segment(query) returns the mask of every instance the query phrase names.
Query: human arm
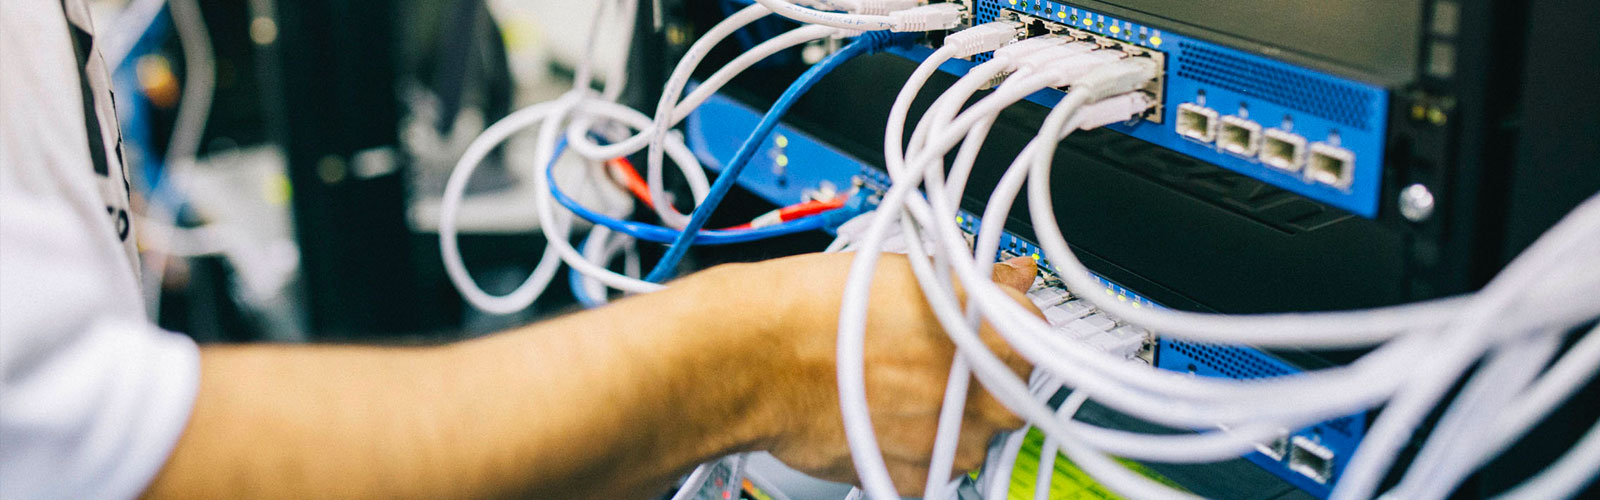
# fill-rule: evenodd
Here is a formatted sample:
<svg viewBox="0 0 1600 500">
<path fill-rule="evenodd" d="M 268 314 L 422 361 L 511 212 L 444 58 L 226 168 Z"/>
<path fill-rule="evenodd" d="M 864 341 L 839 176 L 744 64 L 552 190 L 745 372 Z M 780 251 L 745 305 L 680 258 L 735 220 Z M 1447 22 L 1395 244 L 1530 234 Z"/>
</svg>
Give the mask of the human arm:
<svg viewBox="0 0 1600 500">
<path fill-rule="evenodd" d="M 717 267 L 675 282 L 669 289 L 489 337 L 442 347 L 268 346 L 213 347 L 202 350 L 202 376 L 193 416 L 172 457 L 145 495 L 149 498 L 497 498 L 639 498 L 658 493 L 695 463 L 734 452 L 766 449 L 799 468 L 835 479 L 852 478 L 835 392 L 833 332 L 848 255 L 809 255 L 759 263 Z M 954 350 L 929 314 L 903 259 L 887 259 L 875 283 L 868 347 L 868 388 L 880 434 L 896 473 L 914 485 L 931 449 L 943 385 Z M 989 434 L 1017 422 L 982 391 L 974 391 L 961 466 L 975 466 Z M 1012 269 L 1014 283 L 1030 282 L 1030 267 Z"/>
</svg>

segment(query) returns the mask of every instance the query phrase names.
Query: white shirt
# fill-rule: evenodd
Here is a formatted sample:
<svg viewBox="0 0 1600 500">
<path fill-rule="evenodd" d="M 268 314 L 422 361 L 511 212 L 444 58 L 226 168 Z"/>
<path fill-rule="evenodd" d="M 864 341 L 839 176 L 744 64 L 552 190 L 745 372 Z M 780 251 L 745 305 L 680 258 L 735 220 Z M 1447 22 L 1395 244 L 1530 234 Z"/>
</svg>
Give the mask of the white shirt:
<svg viewBox="0 0 1600 500">
<path fill-rule="evenodd" d="M 130 224 L 128 185 L 106 68 L 91 43 L 92 24 L 84 0 L 0 0 L 0 496 L 9 499 L 120 499 L 137 497 L 161 468 L 188 420 L 198 380 L 198 349 L 188 338 L 159 330 L 146 318 L 139 293 L 135 245 Z"/>
</svg>

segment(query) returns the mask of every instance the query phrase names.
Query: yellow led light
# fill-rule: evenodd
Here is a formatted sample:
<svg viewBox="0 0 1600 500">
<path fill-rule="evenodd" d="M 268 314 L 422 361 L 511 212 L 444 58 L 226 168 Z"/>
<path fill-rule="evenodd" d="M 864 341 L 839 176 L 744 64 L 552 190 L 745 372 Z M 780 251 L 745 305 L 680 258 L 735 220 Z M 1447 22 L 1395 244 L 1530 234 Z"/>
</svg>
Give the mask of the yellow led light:
<svg viewBox="0 0 1600 500">
<path fill-rule="evenodd" d="M 1082 20 L 1085 27 L 1089 27 L 1092 26 L 1092 21 L 1086 17 Z"/>
<path fill-rule="evenodd" d="M 1132 307 L 1137 309 L 1142 307 L 1141 303 L 1137 302 L 1133 302 L 1135 303 L 1132 303 Z"/>
<path fill-rule="evenodd" d="M 774 140 L 777 147 L 781 148 L 785 148 L 789 145 L 789 141 L 786 136 L 779 134 L 781 135 L 776 135 Z"/>
<path fill-rule="evenodd" d="M 1031 257 L 1033 260 L 1038 261 L 1042 258 L 1039 254 L 1032 254 Z"/>
<path fill-rule="evenodd" d="M 1111 295 L 1115 295 L 1115 293 L 1111 288 L 1107 288 L 1106 287 L 1105 292 L 1108 296 Z"/>
<path fill-rule="evenodd" d="M 956 216 L 956 221 L 959 225 L 964 223 L 964 217 L 960 216 Z"/>
<path fill-rule="evenodd" d="M 1016 5 L 1018 4 L 1018 0 L 1010 0 L 1010 2 L 1008 2 L 1012 5 Z"/>
<path fill-rule="evenodd" d="M 1150 38 L 1150 42 L 1153 46 L 1157 46 L 1161 45 L 1162 41 L 1161 37 L 1157 36 Z"/>
<path fill-rule="evenodd" d="M 1129 298 L 1125 295 L 1119 295 L 1118 298 L 1121 301 L 1126 302 L 1128 299 Z"/>
<path fill-rule="evenodd" d="M 1058 18 L 1066 18 L 1068 14 L 1064 11 L 1058 11 L 1057 14 Z"/>
<path fill-rule="evenodd" d="M 1113 25 L 1109 28 L 1111 33 L 1116 34 L 1120 33 L 1121 29 L 1119 25 Z"/>
<path fill-rule="evenodd" d="M 786 167 L 789 163 L 789 158 L 785 155 L 778 155 L 775 159 L 775 163 L 780 167 Z"/>
</svg>

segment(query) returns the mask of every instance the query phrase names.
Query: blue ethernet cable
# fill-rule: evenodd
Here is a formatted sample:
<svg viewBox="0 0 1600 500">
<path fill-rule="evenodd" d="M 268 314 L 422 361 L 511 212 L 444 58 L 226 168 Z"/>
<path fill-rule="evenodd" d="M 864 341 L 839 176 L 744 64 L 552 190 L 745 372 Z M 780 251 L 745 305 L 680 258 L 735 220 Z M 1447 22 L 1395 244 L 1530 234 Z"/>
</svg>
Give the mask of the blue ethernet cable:
<svg viewBox="0 0 1600 500">
<path fill-rule="evenodd" d="M 681 232 L 670 228 L 632 221 L 619 220 L 590 210 L 561 191 L 553 175 L 554 163 L 565 152 L 566 142 L 563 138 L 557 145 L 550 167 L 545 170 L 552 197 L 560 204 L 580 217 L 593 223 L 633 237 L 639 240 L 665 244 L 677 241 Z M 819 214 L 765 227 L 741 230 L 698 230 L 692 239 L 694 244 L 709 245 L 724 245 L 750 242 L 780 236 L 809 231 L 824 229 L 828 223 L 828 218 Z"/>
<path fill-rule="evenodd" d="M 814 65 L 798 78 L 778 99 L 765 115 L 715 181 L 706 197 L 692 213 L 689 222 L 646 278 L 650 282 L 660 283 L 673 276 L 679 263 L 696 240 L 695 235 L 705 224 L 722 200 L 731 189 L 742 170 L 773 131 L 781 119 L 800 97 L 830 72 L 855 57 L 876 53 L 890 47 L 908 44 L 915 40 L 916 34 L 875 31 L 866 33 L 856 38 L 853 42 Z"/>
</svg>

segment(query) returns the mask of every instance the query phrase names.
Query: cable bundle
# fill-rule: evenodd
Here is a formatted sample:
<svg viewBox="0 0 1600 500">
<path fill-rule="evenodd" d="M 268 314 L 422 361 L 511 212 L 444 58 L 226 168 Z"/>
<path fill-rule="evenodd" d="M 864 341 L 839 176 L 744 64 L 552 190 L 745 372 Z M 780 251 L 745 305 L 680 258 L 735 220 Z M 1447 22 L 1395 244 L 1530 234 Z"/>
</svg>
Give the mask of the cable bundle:
<svg viewBox="0 0 1600 500">
<path fill-rule="evenodd" d="M 904 0 L 807 1 L 819 7 L 858 10 L 869 13 L 821 11 L 778 0 L 763 0 L 729 15 L 693 44 L 670 75 L 653 118 L 616 102 L 623 89 L 623 77 L 611 78 L 598 96 L 590 88 L 592 73 L 587 56 L 580 61 L 573 89 L 555 100 L 519 109 L 488 128 L 469 145 L 447 182 L 441 209 L 440 244 L 448 277 L 471 305 L 488 313 L 505 314 L 525 310 L 547 287 L 563 263 L 571 267 L 570 283 L 577 298 L 589 307 L 605 303 L 606 287 L 640 294 L 661 289 L 691 245 L 734 243 L 821 228 L 824 214 L 844 206 L 841 199 L 787 207 L 742 227 L 713 231 L 700 230 L 742 170 L 791 105 L 821 78 L 850 59 L 913 40 L 908 35 L 880 33 L 950 29 L 960 22 L 965 10 L 950 4 L 923 6 Z M 508 295 L 495 296 L 479 288 L 468 272 L 458 247 L 456 219 L 470 176 L 487 155 L 514 134 L 538 126 L 533 178 L 540 227 L 549 243 L 530 277 Z M 699 162 L 672 128 L 730 80 L 770 55 L 819 39 L 857 38 L 807 71 L 786 90 L 714 184 L 709 183 Z M 567 148 L 579 155 L 597 172 L 627 156 L 645 152 L 647 169 L 642 183 L 626 178 L 622 181 L 670 227 L 645 225 L 590 210 L 563 194 L 550 173 L 555 162 Z M 748 25 L 771 15 L 775 10 L 791 19 L 827 21 L 820 25 L 805 25 L 756 45 L 712 74 L 686 97 L 679 100 L 696 68 L 718 43 Z M 687 180 L 696 206 L 688 216 L 676 211 L 663 190 L 663 169 L 669 157 Z M 645 280 L 640 280 L 635 241 L 671 242 L 667 254 Z M 610 13 L 628 20 L 622 29 L 630 34 L 638 0 L 607 1 L 595 17 L 587 50 L 592 53 L 600 20 Z M 573 214 L 597 224 L 579 251 L 569 241 Z M 705 478 L 710 466 L 702 464 L 673 498 L 688 498 Z M 605 264 L 620 252 L 625 256 L 625 273 L 612 272 Z M 625 75 L 621 67 L 611 75 Z"/>
<path fill-rule="evenodd" d="M 1047 435 L 1046 460 L 1058 449 L 1106 485 L 1127 496 L 1142 499 L 1196 498 L 1137 475 L 1107 457 L 1178 463 L 1221 461 L 1241 456 L 1281 432 L 1381 406 L 1385 407 L 1333 491 L 1334 500 L 1371 498 L 1402 447 L 1457 381 L 1478 365 L 1402 479 L 1384 498 L 1443 499 L 1470 473 L 1511 444 L 1600 370 L 1600 335 L 1591 329 L 1558 358 L 1566 333 L 1600 316 L 1600 266 L 1591 265 L 1600 241 L 1600 196 L 1587 201 L 1479 292 L 1468 296 L 1364 311 L 1236 316 L 1137 308 L 1097 293 L 1101 286 L 1070 250 L 1055 218 L 1049 180 L 1055 145 L 1072 131 L 1136 117 L 1152 104 L 1136 90 L 1153 75 L 1153 62 L 1090 50 L 1073 53 L 1069 42 L 1044 38 L 1021 41 L 970 71 L 933 104 L 902 153 L 901 134 L 909 104 L 931 73 L 965 44 L 947 44 L 919 67 L 896 101 L 886 133 L 887 162 L 893 182 L 871 227 L 854 243 L 858 250 L 840 315 L 838 365 L 841 399 L 853 456 L 867 495 L 879 500 L 897 497 L 876 443 L 866 405 L 862 364 L 866 295 L 883 236 L 896 221 L 912 247 L 928 236 L 938 243 L 911 254 L 912 267 L 941 324 L 961 350 L 953 367 L 924 498 L 950 498 L 947 486 L 970 372 L 1000 401 Z M 1197 378 L 1129 362 L 1064 337 L 989 281 L 1004 224 L 984 224 L 972 249 L 954 220 L 963 185 L 985 135 L 1001 108 L 1039 89 L 1067 85 L 1071 89 L 999 181 L 981 220 L 1004 220 L 1024 183 L 1029 190 L 1029 211 L 1042 249 L 1073 293 L 1103 312 L 1174 339 L 1267 347 L 1376 348 L 1348 366 L 1250 382 Z M 1563 459 L 1501 498 L 1565 498 L 1584 486 L 1600 466 L 1600 431 L 1590 431 Z M 980 319 L 993 325 L 1011 346 L 1036 367 L 1036 377 L 1074 390 L 1067 403 L 1053 410 L 1046 403 L 1055 390 L 1033 390 L 980 341 L 975 329 Z M 1147 435 L 1098 427 L 1071 419 L 1078 406 L 1089 400 L 1156 424 L 1189 429 L 1227 429 L 1175 435 Z M 989 482 L 991 498 L 1003 498 L 1010 483 L 1004 456 Z M 998 90 L 962 111 L 959 106 L 998 75 L 1008 75 Z M 961 146 L 946 183 L 944 157 L 958 142 Z M 1027 54 L 1054 51 L 1053 64 L 1030 63 Z M 1021 440 L 1019 431 L 1003 449 L 1013 461 Z M 957 283 L 968 294 L 965 309 L 955 296 Z"/>
<path fill-rule="evenodd" d="M 867 496 L 879 500 L 897 498 L 872 430 L 865 394 L 863 347 L 867 297 L 879 252 L 898 233 L 928 301 L 960 353 L 953 362 L 924 498 L 945 499 L 966 396 L 972 375 L 1004 404 L 1046 434 L 1046 462 L 1060 450 L 1089 473 L 1123 495 L 1143 499 L 1194 498 L 1129 471 L 1108 457 L 1183 463 L 1234 459 L 1282 432 L 1376 407 L 1384 408 L 1334 490 L 1335 500 L 1371 498 L 1409 437 L 1461 378 L 1471 374 L 1402 480 L 1384 498 L 1441 499 L 1467 475 L 1518 439 L 1600 370 L 1600 336 L 1591 330 L 1562 352 L 1567 332 L 1600 316 L 1600 266 L 1590 265 L 1600 241 L 1600 197 L 1587 202 L 1474 295 L 1364 311 L 1236 316 L 1136 308 L 1099 295 L 1100 284 L 1074 256 L 1056 222 L 1049 180 L 1055 147 L 1068 133 L 1139 117 L 1155 104 L 1141 90 L 1160 70 L 1154 60 L 1051 35 L 1025 39 L 1017 23 L 996 22 L 953 33 L 913 74 L 891 107 L 884 148 L 891 182 L 874 216 L 859 219 L 829 250 L 857 250 L 839 317 L 838 380 L 850 449 Z M 522 310 L 542 292 L 563 262 L 572 268 L 571 283 L 587 303 L 603 303 L 606 287 L 636 294 L 660 289 L 690 245 L 810 222 L 806 216 L 723 231 L 700 230 L 765 136 L 805 90 L 846 59 L 907 40 L 882 32 L 955 27 L 963 12 L 952 4 L 919 5 L 891 0 L 759 0 L 717 24 L 691 46 L 671 74 L 652 117 L 616 103 L 622 84 L 614 78 L 599 95 L 590 90 L 587 57 L 572 91 L 553 101 L 521 109 L 485 131 L 462 158 L 447 187 L 440 234 L 448 274 L 470 303 L 491 313 Z M 967 179 L 984 140 L 1001 110 L 1043 88 L 1070 88 L 991 194 L 982 220 L 1003 221 L 1024 186 L 1039 244 L 1068 287 L 1099 310 L 1172 339 L 1266 347 L 1372 348 L 1369 354 L 1346 366 L 1251 382 L 1196 378 L 1128 362 L 1061 335 L 989 280 L 1004 224 L 983 224 L 972 248 L 954 221 Z M 460 259 L 454 218 L 471 171 L 500 141 L 538 125 L 535 181 L 541 228 L 550 243 L 534 273 L 512 294 L 496 297 L 476 288 Z M 738 74 L 771 54 L 821 38 L 856 36 L 868 32 L 805 73 L 785 92 L 713 184 L 672 127 Z M 643 152 L 646 172 L 623 181 L 666 225 L 648 226 L 589 210 L 562 194 L 548 172 L 565 147 L 602 171 L 606 162 Z M 1544 499 L 1570 496 L 1600 469 L 1600 431 L 1590 431 L 1562 460 L 1503 497 Z M 773 13 L 808 24 L 762 42 L 721 68 L 684 97 L 691 73 L 722 39 Z M 911 102 L 942 62 L 991 51 L 996 57 L 975 67 L 936 100 L 906 142 L 904 132 Z M 1212 429 L 1191 434 L 1149 435 L 1097 427 L 1072 418 L 1088 400 L 1166 427 Z M 1037 370 L 1031 385 L 1009 370 L 975 333 L 979 321 L 990 323 Z M 675 210 L 662 187 L 668 157 L 687 179 L 696 207 L 687 215 Z M 672 242 L 667 255 L 643 281 L 633 248 L 636 240 Z M 598 223 L 580 252 L 568 241 L 573 214 Z M 1003 465 L 988 478 L 991 497 L 1004 494 Z M 636 0 L 616 0 L 606 6 L 631 20 Z M 1074 390 L 1066 403 L 1053 409 L 1046 402 L 1061 387 Z M 629 272 L 613 273 L 604 263 L 623 252 Z M 1022 433 L 1017 433 L 995 463 L 1014 457 Z M 973 94 L 998 82 L 998 89 L 963 109 Z M 702 465 L 678 497 L 707 475 Z M 960 146 L 947 175 L 944 155 Z M 966 290 L 967 304 L 957 300 L 956 287 Z"/>
</svg>

